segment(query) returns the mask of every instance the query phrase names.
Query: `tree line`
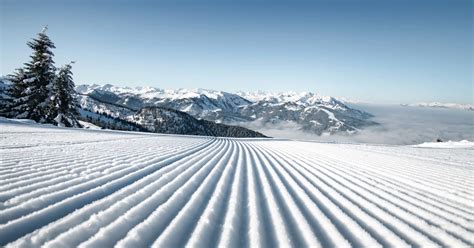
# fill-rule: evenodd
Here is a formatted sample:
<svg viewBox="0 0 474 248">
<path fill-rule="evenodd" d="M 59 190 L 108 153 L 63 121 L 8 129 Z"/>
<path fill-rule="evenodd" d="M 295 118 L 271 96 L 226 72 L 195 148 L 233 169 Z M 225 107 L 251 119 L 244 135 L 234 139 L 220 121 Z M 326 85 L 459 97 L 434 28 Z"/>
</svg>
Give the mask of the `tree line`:
<svg viewBox="0 0 474 248">
<path fill-rule="evenodd" d="M 55 67 L 53 58 L 55 54 L 51 51 L 56 47 L 46 33 L 48 27 L 45 27 L 38 35 L 26 44 L 33 50 L 30 62 L 24 63 L 23 67 L 16 69 L 15 72 L 6 77 L 11 83 L 7 90 L 8 98 L 4 101 L 0 107 L 0 114 L 7 117 L 12 118 L 31 119 L 40 123 L 51 123 L 59 126 L 74 127 L 81 127 L 77 119 L 78 113 L 78 106 L 73 78 L 72 67 L 73 61 L 58 68 Z"/>
</svg>

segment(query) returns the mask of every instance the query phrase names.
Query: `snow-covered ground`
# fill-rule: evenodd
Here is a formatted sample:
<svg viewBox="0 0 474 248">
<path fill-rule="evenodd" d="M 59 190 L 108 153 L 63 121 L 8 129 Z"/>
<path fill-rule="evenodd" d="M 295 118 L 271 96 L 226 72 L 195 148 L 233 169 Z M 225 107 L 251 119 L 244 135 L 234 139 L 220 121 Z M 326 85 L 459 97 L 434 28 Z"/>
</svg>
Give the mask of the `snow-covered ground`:
<svg viewBox="0 0 474 248">
<path fill-rule="evenodd" d="M 413 145 L 416 147 L 435 148 L 450 148 L 448 149 L 457 148 L 469 148 L 474 149 L 474 142 L 472 142 L 465 140 L 461 140 L 463 141 L 457 141 L 437 142 L 427 142 L 417 145 Z"/>
<path fill-rule="evenodd" d="M 3 119 L 0 124 L 0 245 L 15 247 L 35 247 L 43 245 L 50 247 L 143 247 L 147 246 L 170 247 L 192 246 L 196 247 L 234 247 L 257 246 L 274 247 L 278 244 L 284 247 L 324 246 L 328 247 L 427 246 L 474 247 L 474 149 L 438 149 L 400 146 L 364 145 L 307 142 L 266 139 L 240 139 L 163 135 L 156 134 L 94 130 L 69 129 L 14 122 Z"/>
</svg>

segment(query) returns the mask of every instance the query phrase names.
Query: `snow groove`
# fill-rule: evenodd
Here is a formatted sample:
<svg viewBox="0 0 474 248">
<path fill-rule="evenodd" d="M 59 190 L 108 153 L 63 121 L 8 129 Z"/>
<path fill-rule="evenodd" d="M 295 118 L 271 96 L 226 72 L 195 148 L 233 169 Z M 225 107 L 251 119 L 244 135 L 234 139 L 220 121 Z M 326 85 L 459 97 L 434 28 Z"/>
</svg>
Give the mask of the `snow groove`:
<svg viewBox="0 0 474 248">
<path fill-rule="evenodd" d="M 328 144 L 265 139 L 240 139 L 144 134 L 139 133 L 56 129 L 51 127 L 0 124 L 6 131 L 0 134 L 3 143 L 0 148 L 0 246 L 15 247 L 147 247 L 272 247 L 276 246 L 313 247 L 474 247 L 474 176 L 474 150 L 456 150 L 457 158 L 451 159 L 448 151 L 439 153 L 414 147 L 378 146 L 347 144 Z"/>
</svg>

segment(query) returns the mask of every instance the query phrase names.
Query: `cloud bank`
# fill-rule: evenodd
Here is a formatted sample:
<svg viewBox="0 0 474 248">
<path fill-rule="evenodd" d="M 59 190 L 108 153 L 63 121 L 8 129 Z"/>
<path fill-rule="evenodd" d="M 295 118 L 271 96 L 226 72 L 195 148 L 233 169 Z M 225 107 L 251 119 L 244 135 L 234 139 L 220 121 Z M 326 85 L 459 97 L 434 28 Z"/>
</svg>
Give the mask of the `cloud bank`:
<svg viewBox="0 0 474 248">
<path fill-rule="evenodd" d="M 419 144 L 425 142 L 434 141 L 439 138 L 444 141 L 453 140 L 453 141 L 466 140 L 474 141 L 474 111 L 457 110 L 449 109 L 438 109 L 415 107 L 407 107 L 392 105 L 374 105 L 352 104 L 352 107 L 366 111 L 375 115 L 373 119 L 381 125 L 366 128 L 354 135 L 342 135 L 320 136 L 309 134 L 298 130 L 298 126 L 293 123 L 286 123 L 275 126 L 262 126 L 260 123 L 256 122 L 246 126 L 272 137 L 279 138 L 285 138 L 301 140 L 313 140 L 327 142 L 360 143 L 372 143 L 381 144 L 404 145 Z"/>
</svg>

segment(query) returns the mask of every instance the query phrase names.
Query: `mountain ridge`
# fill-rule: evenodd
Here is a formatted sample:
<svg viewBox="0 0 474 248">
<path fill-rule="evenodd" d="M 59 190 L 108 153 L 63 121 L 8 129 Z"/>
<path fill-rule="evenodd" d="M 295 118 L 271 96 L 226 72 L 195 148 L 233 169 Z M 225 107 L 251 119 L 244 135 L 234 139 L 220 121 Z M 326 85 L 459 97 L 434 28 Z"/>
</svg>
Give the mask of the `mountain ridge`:
<svg viewBox="0 0 474 248">
<path fill-rule="evenodd" d="M 85 94 L 79 93 L 78 97 L 82 110 L 81 114 L 83 117 L 88 115 L 83 111 L 89 111 L 87 112 L 105 115 L 109 118 L 116 119 L 130 123 L 135 130 L 137 125 L 141 130 L 145 130 L 149 132 L 172 134 L 195 135 L 225 137 L 267 137 L 262 134 L 243 127 L 220 124 L 205 120 L 200 120 L 182 111 L 155 106 L 148 106 L 137 109 L 132 109 L 120 104 L 107 102 L 94 96 L 90 96 Z M 86 117 L 85 121 L 92 119 Z"/>
<path fill-rule="evenodd" d="M 463 110 L 474 111 L 474 104 L 467 104 L 455 103 L 435 102 L 418 102 L 420 103 L 404 104 L 399 104 L 402 106 L 415 107 L 434 108 L 454 109 Z"/>
<path fill-rule="evenodd" d="M 141 108 L 157 106 L 181 111 L 189 114 L 199 119 L 203 119 L 218 123 L 245 126 L 251 123 L 260 123 L 263 127 L 279 125 L 290 122 L 296 124 L 300 130 L 318 135 L 339 133 L 343 132 L 349 134 L 356 132 L 360 129 L 377 123 L 370 120 L 373 116 L 366 112 L 351 108 L 336 98 L 328 96 L 323 96 L 310 92 L 267 92 L 263 91 L 253 92 L 243 92 L 231 93 L 223 91 L 204 89 L 177 89 L 173 90 L 150 87 L 120 87 L 109 84 L 103 85 L 94 84 L 92 85 L 80 85 L 75 88 L 79 93 L 106 100 L 111 103 L 117 103 L 137 110 Z"/>
</svg>

